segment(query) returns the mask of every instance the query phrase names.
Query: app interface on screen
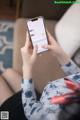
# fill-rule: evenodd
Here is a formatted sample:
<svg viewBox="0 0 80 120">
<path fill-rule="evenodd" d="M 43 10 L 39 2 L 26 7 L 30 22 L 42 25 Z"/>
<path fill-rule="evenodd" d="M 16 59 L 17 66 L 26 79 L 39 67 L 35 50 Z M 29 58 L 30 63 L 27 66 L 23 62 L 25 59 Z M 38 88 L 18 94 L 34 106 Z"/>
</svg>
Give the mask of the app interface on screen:
<svg viewBox="0 0 80 120">
<path fill-rule="evenodd" d="M 38 53 L 41 52 L 48 50 L 43 48 L 40 46 L 47 44 L 48 44 L 47 38 L 44 25 L 43 18 L 39 17 L 41 18 L 36 19 L 38 20 L 33 21 L 29 21 L 27 22 L 29 31 L 33 45 L 33 46 L 38 45 Z"/>
</svg>

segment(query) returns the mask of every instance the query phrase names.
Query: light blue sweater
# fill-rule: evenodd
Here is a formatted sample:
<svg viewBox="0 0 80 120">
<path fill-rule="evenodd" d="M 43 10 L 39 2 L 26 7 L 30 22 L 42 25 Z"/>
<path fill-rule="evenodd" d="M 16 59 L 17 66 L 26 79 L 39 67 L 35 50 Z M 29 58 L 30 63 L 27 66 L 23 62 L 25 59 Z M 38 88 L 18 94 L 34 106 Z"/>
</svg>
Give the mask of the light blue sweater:
<svg viewBox="0 0 80 120">
<path fill-rule="evenodd" d="M 70 92 L 71 90 L 67 88 L 66 84 L 65 83 L 64 78 L 63 78 L 56 80 L 48 83 L 48 85 L 44 88 L 43 92 L 39 101 L 37 101 L 36 96 L 35 90 L 34 88 L 34 84 L 32 80 L 23 80 L 22 85 L 21 83 L 22 91 L 22 101 L 24 112 L 27 119 L 28 117 L 28 120 L 58 120 L 58 115 L 61 109 L 60 105 L 58 104 L 51 104 L 50 99 L 51 97 L 60 95 L 66 93 Z M 80 70 L 71 60 L 69 63 L 63 66 L 61 66 L 61 67 L 65 73 L 65 74 L 67 77 L 68 78 L 75 81 L 75 82 L 79 82 L 80 84 Z"/>
</svg>

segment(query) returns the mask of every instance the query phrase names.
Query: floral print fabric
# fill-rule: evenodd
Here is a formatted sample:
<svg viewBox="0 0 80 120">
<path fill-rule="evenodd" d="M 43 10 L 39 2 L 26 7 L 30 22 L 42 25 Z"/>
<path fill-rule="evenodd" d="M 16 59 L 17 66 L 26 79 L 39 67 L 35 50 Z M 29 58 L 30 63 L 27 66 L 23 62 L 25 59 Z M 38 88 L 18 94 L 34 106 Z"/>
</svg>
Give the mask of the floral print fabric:
<svg viewBox="0 0 80 120">
<path fill-rule="evenodd" d="M 61 109 L 63 109 L 61 105 L 59 104 L 53 104 L 50 102 L 51 98 L 57 96 L 62 95 L 73 91 L 66 86 L 64 78 L 60 78 L 62 79 L 58 79 L 54 81 L 48 83 L 48 85 L 44 88 L 43 92 L 39 101 L 37 101 L 36 96 L 35 90 L 34 88 L 34 84 L 32 79 L 30 80 L 23 80 L 21 85 L 22 89 L 22 101 L 24 112 L 27 119 L 28 117 L 28 120 L 58 120 L 58 115 Z M 66 77 L 71 80 L 77 83 L 80 83 L 80 69 L 73 63 L 75 62 L 70 61 L 69 63 L 63 66 L 61 66 L 61 67 L 67 76 Z"/>
</svg>

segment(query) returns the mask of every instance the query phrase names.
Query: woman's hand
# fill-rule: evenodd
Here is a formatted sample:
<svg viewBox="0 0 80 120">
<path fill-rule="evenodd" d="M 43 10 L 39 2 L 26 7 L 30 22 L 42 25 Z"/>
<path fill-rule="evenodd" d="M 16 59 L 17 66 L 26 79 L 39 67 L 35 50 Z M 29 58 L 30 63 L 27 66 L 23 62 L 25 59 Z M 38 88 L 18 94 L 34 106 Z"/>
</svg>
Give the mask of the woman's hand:
<svg viewBox="0 0 80 120">
<path fill-rule="evenodd" d="M 37 57 L 37 46 L 36 46 L 33 48 L 32 49 L 31 43 L 29 39 L 29 36 L 27 32 L 27 37 L 26 41 L 25 46 L 21 48 L 21 51 L 23 63 L 23 78 L 26 79 L 31 79 L 32 77 L 32 68 L 34 64 Z"/>
<path fill-rule="evenodd" d="M 41 46 L 44 48 L 51 50 L 53 55 L 56 57 L 59 63 L 59 64 L 63 65 L 69 62 L 70 60 L 70 58 L 64 51 L 61 47 L 51 35 L 47 30 L 48 39 L 49 43 L 48 45 Z"/>
</svg>

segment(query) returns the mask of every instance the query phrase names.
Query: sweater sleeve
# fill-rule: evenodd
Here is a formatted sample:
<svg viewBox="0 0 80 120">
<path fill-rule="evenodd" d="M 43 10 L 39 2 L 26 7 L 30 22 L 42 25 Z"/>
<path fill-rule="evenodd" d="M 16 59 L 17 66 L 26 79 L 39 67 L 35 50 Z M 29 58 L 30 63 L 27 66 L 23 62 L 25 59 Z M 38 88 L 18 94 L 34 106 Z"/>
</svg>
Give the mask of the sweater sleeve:
<svg viewBox="0 0 80 120">
<path fill-rule="evenodd" d="M 22 89 L 22 103 L 24 111 L 24 113 L 27 119 L 30 120 L 57 120 L 57 116 L 55 115 L 58 114 L 57 109 L 58 108 L 60 108 L 56 106 L 56 109 L 52 110 L 52 106 L 51 109 L 49 104 L 47 104 L 47 109 L 45 106 L 44 108 L 44 103 L 40 101 L 37 101 L 36 96 L 36 95 L 33 82 L 32 80 L 23 80 L 22 85 L 21 83 Z M 56 114 L 55 113 L 56 110 Z M 48 98 L 48 95 L 47 96 Z"/>
<path fill-rule="evenodd" d="M 80 72 L 80 69 L 71 59 L 68 63 L 62 66 L 61 67 L 65 74 L 68 75 L 76 74 L 76 73 Z"/>
<path fill-rule="evenodd" d="M 36 120 L 36 115 L 38 112 L 38 118 L 39 116 L 39 110 L 40 112 L 44 109 L 41 108 L 43 107 L 41 102 L 39 101 L 37 101 L 36 96 L 36 95 L 33 82 L 32 80 L 23 80 L 21 85 L 22 89 L 22 101 L 24 112 L 27 119 L 28 117 L 28 120 L 33 120 L 31 119 L 32 117 L 33 119 L 34 115 Z"/>
</svg>

